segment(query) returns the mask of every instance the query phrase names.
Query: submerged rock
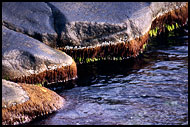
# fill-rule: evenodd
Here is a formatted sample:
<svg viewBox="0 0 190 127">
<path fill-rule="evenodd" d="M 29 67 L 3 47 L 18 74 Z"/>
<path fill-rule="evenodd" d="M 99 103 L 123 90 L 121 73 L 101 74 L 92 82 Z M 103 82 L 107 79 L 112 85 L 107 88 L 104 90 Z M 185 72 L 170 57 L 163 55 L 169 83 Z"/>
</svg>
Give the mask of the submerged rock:
<svg viewBox="0 0 190 127">
<path fill-rule="evenodd" d="M 44 87 L 37 86 L 33 85 L 23 84 L 19 84 L 4 80 L 2 80 L 2 124 L 5 125 L 15 124 L 19 124 L 31 121 L 33 119 L 40 116 L 46 115 L 61 108 L 62 107 L 64 103 L 64 99 L 54 92 Z"/>
</svg>

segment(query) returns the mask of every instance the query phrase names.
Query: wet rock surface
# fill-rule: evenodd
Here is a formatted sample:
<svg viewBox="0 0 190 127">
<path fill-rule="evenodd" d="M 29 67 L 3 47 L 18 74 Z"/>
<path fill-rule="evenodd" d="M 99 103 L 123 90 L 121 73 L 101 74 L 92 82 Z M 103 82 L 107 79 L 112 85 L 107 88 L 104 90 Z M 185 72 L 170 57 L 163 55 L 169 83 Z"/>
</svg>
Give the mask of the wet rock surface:
<svg viewBox="0 0 190 127">
<path fill-rule="evenodd" d="M 46 115 L 61 108 L 62 107 L 64 103 L 64 99 L 54 92 L 44 87 L 37 86 L 33 85 L 23 84 L 18 84 L 4 80 L 2 80 L 2 92 L 3 90 L 2 97 L 2 124 L 5 125 L 15 124 L 19 124 L 31 121 L 33 119 L 40 116 Z"/>
</svg>

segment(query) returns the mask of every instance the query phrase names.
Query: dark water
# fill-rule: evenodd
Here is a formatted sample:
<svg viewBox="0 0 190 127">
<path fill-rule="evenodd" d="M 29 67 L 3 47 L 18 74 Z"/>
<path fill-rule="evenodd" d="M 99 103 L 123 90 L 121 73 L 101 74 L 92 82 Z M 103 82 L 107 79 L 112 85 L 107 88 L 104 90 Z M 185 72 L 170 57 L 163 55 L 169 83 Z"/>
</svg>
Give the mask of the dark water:
<svg viewBox="0 0 190 127">
<path fill-rule="evenodd" d="M 64 108 L 44 118 L 38 119 L 28 124 L 39 125 L 80 125 L 88 124 L 93 125 L 116 125 L 120 124 L 125 125 L 148 125 L 173 124 L 179 125 L 188 124 L 188 43 L 187 36 L 176 34 L 174 38 L 172 36 L 163 43 L 153 42 L 146 52 L 142 54 L 137 58 L 123 61 L 102 61 L 97 63 L 78 65 L 78 73 L 79 79 L 70 84 L 76 84 L 74 88 L 63 89 L 61 88 L 55 91 L 66 99 L 66 104 Z"/>
</svg>

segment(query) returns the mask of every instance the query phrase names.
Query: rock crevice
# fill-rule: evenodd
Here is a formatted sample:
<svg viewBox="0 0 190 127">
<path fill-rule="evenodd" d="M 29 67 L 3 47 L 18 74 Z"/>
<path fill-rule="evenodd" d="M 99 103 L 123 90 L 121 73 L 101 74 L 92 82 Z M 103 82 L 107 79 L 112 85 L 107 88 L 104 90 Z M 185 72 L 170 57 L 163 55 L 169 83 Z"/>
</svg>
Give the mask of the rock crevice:
<svg viewBox="0 0 190 127">
<path fill-rule="evenodd" d="M 52 23 L 54 27 L 53 27 L 55 31 L 57 34 L 56 43 L 57 41 L 56 47 L 60 47 L 61 45 L 60 46 L 61 42 L 60 43 L 61 39 L 60 41 L 61 36 L 61 32 L 63 31 L 67 32 L 66 30 L 66 26 L 65 26 L 67 21 L 65 17 L 55 6 L 48 2 L 46 2 L 47 6 L 50 7 L 52 14 Z"/>
</svg>

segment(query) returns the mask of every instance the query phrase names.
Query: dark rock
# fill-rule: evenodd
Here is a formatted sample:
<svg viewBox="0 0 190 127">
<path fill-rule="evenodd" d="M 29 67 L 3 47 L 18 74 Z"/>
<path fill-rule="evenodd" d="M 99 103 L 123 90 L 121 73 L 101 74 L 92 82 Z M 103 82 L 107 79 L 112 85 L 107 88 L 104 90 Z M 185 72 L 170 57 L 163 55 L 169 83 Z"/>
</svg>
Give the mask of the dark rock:
<svg viewBox="0 0 190 127">
<path fill-rule="evenodd" d="M 57 27 L 61 26 L 64 27 L 59 33 L 61 33 L 61 39 L 62 46 L 67 45 L 74 45 L 87 46 L 101 44 L 105 41 L 110 41 L 117 42 L 121 38 L 127 37 L 127 41 L 133 40 L 138 37 L 142 36 L 149 31 L 151 26 L 152 22 L 157 16 L 165 14 L 165 13 L 178 8 L 185 5 L 187 3 L 178 2 L 174 3 L 168 2 L 159 3 L 141 2 L 137 3 L 131 2 L 64 2 L 60 3 L 56 2 L 52 2 L 47 4 L 54 10 L 55 14 L 59 13 L 61 16 L 56 17 L 56 21 L 63 21 L 61 25 L 60 24 Z"/>
<path fill-rule="evenodd" d="M 2 16 L 3 24 L 9 28 L 29 35 L 53 47 L 63 47 L 67 45 L 73 46 L 78 45 L 83 46 L 87 46 L 101 44 L 106 41 L 113 41 L 115 44 L 121 38 L 126 38 L 127 41 L 133 40 L 142 36 L 149 31 L 152 23 L 155 18 L 165 14 L 173 10 L 180 8 L 186 4 L 185 2 L 131 2 L 64 2 L 32 3 L 20 2 L 22 3 L 15 2 L 10 3 L 4 2 L 2 8 Z"/>
<path fill-rule="evenodd" d="M 57 82 L 57 80 L 67 80 L 66 78 L 60 77 L 56 77 L 57 72 L 52 71 L 45 74 L 39 74 L 43 75 L 40 81 L 35 75 L 27 79 L 33 70 L 38 74 L 46 70 L 47 66 L 50 64 L 60 64 L 66 58 L 70 58 L 66 55 L 63 59 L 59 59 L 60 53 L 40 43 L 39 41 L 43 42 L 51 46 L 55 45 L 59 46 L 62 51 L 64 51 L 76 59 L 77 57 L 81 57 L 84 59 L 88 57 L 92 58 L 95 57 L 104 57 L 109 55 L 112 57 L 123 57 L 127 58 L 132 56 L 135 57 L 143 50 L 142 48 L 148 38 L 148 30 L 157 26 L 162 27 L 164 23 L 178 22 L 179 24 L 183 25 L 188 16 L 187 8 L 187 2 L 161 2 L 157 3 L 143 2 L 138 3 L 130 2 L 61 2 L 39 3 L 28 3 L 24 2 L 20 3 L 14 3 L 4 2 L 2 7 L 3 37 L 3 47 L 2 51 L 3 55 L 3 74 L 4 78 L 15 78 L 23 77 L 13 81 L 25 82 L 26 79 L 31 81 L 29 83 L 43 82 L 45 80 L 50 80 L 47 82 Z M 71 51 L 75 45 L 79 45 Z M 60 73 L 68 74 L 62 71 Z M 40 49 L 39 46 L 45 47 Z M 47 38 L 45 42 L 43 38 Z M 69 49 L 67 45 L 71 46 Z M 70 59 L 70 66 L 71 64 L 71 57 Z M 72 77 L 67 75 L 66 77 Z"/>
<path fill-rule="evenodd" d="M 56 44 L 57 34 L 54 28 L 54 21 L 51 9 L 46 3 L 40 2 L 4 2 L 2 5 L 2 22 L 4 26 L 8 27 L 8 28 L 28 35 L 40 41 L 44 42 L 44 43 L 53 47 L 56 47 Z"/>
<path fill-rule="evenodd" d="M 113 57 L 122 57 L 122 59 L 126 59 L 130 57 L 134 57 L 138 56 L 140 52 L 143 53 L 143 45 L 147 43 L 149 36 L 149 31 L 157 26 L 159 30 L 159 34 L 165 29 L 163 24 L 173 24 L 178 23 L 181 27 L 185 24 L 188 18 L 188 4 L 185 2 L 180 2 L 146 3 L 135 3 L 131 2 L 129 3 L 125 2 L 115 3 L 92 3 L 92 5 L 88 3 L 82 2 L 84 3 L 48 3 L 52 5 L 52 9 L 60 10 L 67 22 L 62 32 L 61 37 L 63 47 L 59 49 L 65 52 L 77 60 L 78 57 L 82 58 L 82 61 L 84 61 L 88 58 L 104 58 L 109 57 L 113 60 Z M 81 9 L 83 13 L 88 12 L 87 18 L 83 18 L 80 11 Z M 112 22 L 112 19 L 115 19 L 116 15 L 120 17 L 116 22 Z M 108 18 L 109 12 L 113 12 L 113 17 Z M 79 8 L 84 6 L 85 10 Z M 74 7 L 70 10 L 69 6 Z M 116 10 L 121 7 L 120 11 Z M 63 46 L 65 45 L 72 45 L 70 46 Z M 73 48 L 74 45 L 78 45 Z M 102 21 L 101 18 L 96 17 L 102 17 Z M 113 10 L 110 8 L 113 7 Z M 105 8 L 103 12 L 102 10 Z M 107 20 L 103 20 L 107 18 Z"/>
</svg>

